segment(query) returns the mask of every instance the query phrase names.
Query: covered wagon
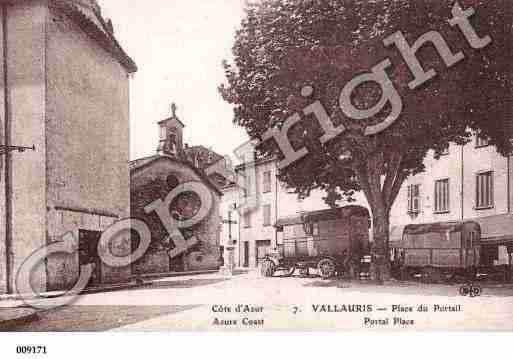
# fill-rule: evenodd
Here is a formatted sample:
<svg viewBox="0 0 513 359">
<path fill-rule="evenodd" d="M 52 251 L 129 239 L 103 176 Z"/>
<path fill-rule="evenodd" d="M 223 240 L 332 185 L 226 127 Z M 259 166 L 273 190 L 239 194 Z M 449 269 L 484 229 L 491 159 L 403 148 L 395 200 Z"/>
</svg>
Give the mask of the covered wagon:
<svg viewBox="0 0 513 359">
<path fill-rule="evenodd" d="M 285 271 L 291 276 L 297 268 L 301 274 L 307 275 L 310 269 L 317 270 L 319 275 L 324 278 L 329 278 L 342 271 L 346 270 L 349 262 L 358 262 L 368 249 L 369 245 L 369 227 L 370 223 L 368 210 L 364 207 L 358 206 L 347 206 L 328 210 L 308 212 L 295 216 L 279 219 L 276 224 L 277 230 L 282 235 L 276 252 L 268 256 L 262 264 L 262 273 L 266 276 L 272 276 L 277 270 Z"/>
</svg>

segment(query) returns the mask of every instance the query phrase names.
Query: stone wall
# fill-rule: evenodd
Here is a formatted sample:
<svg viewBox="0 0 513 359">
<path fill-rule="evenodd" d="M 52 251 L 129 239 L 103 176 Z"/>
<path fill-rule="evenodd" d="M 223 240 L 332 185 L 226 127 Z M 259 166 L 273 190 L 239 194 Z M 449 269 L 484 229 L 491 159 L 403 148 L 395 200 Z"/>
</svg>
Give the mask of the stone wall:
<svg viewBox="0 0 513 359">
<path fill-rule="evenodd" d="M 109 54 L 79 29 L 77 25 L 61 14 L 50 10 L 47 19 L 47 36 L 46 65 L 48 90 L 46 98 L 47 176 L 47 199 L 50 241 L 57 240 L 69 229 L 78 237 L 78 230 L 103 231 L 117 218 L 126 218 L 129 214 L 129 176 L 128 172 L 129 142 L 129 83 L 127 71 Z M 55 257 L 48 261 L 47 272 L 50 286 L 55 289 L 68 286 L 78 275 L 78 253 L 67 259 Z M 130 267 L 114 268 L 102 265 L 102 283 L 126 282 L 131 275 Z M 129 238 L 116 238 L 119 242 L 116 247 L 125 255 L 130 251 Z M 55 208 L 69 209 L 60 211 Z M 106 251 L 106 247 L 99 250 Z"/>
<path fill-rule="evenodd" d="M 10 143 L 14 145 L 35 145 L 37 151 L 29 151 L 22 153 L 13 153 L 9 156 L 10 170 L 6 169 L 6 164 L 2 162 L 0 186 L 0 242 L 2 246 L 0 250 L 0 292 L 6 292 L 6 253 L 5 249 L 6 235 L 6 225 L 10 225 L 11 255 L 11 283 L 13 288 L 15 275 L 25 259 L 46 243 L 46 172 L 45 125 L 45 60 L 44 56 L 46 7 L 41 3 L 18 2 L 7 7 L 6 20 L 7 29 L 1 29 L 6 32 L 7 74 L 8 84 L 3 83 L 3 72 L 1 83 L 1 101 L 0 128 L 4 128 L 7 120 L 8 133 L 1 133 L 1 141 L 5 141 L 6 135 L 10 138 Z M 44 266 L 40 266 L 33 272 L 32 283 L 35 290 L 43 290 L 47 287 Z M 8 93 L 10 114 L 6 116 L 3 100 L 6 89 Z M 6 179 L 11 183 L 5 197 Z M 3 48 L 0 52 L 0 63 L 4 63 Z M 1 156 L 4 162 L 7 156 Z"/>
<path fill-rule="evenodd" d="M 66 234 L 71 234 L 74 246 L 78 249 L 79 231 L 84 230 L 99 232 L 103 232 L 117 220 L 114 218 L 95 214 L 74 212 L 65 210 L 57 210 L 53 209 L 48 212 L 49 223 L 48 230 L 49 242 L 61 242 Z M 48 285 L 48 290 L 63 290 L 71 288 L 75 283 L 78 278 L 80 271 L 78 251 L 71 255 L 53 255 L 48 257 L 47 262 L 46 269 Z M 102 272 L 101 283 L 114 283 L 127 281 L 131 275 L 131 267 L 113 268 L 102 263 L 101 274 Z M 127 236 L 120 235 L 111 242 L 116 251 L 114 254 L 127 256 L 130 252 L 130 243 Z M 100 253 L 108 248 L 100 248 Z"/>
<path fill-rule="evenodd" d="M 213 204 L 207 217 L 196 227 L 194 232 L 200 243 L 187 252 L 183 259 L 183 270 L 191 270 L 215 269 L 220 267 L 220 236 L 219 232 L 221 219 L 219 209 L 220 195 L 211 189 Z M 143 210 L 144 206 L 156 199 L 149 198 L 145 203 L 136 203 L 135 197 L 142 187 L 153 181 L 158 180 L 162 183 L 166 183 L 166 178 L 170 175 L 174 175 L 180 183 L 204 181 L 189 166 L 168 158 L 162 157 L 141 169 L 132 171 L 131 178 L 132 210 L 132 216 L 147 221 L 155 221 L 155 215 L 151 216 L 146 215 Z M 154 273 L 163 269 L 169 270 L 169 258 L 151 251 L 136 265 L 138 273 Z M 162 242 L 166 235 L 162 225 L 159 221 L 160 230 L 152 230 L 153 242 Z M 169 191 L 163 188 L 161 196 L 165 196 Z"/>
<path fill-rule="evenodd" d="M 12 236 L 12 282 L 20 264 L 37 249 L 60 238 L 64 233 L 68 222 L 78 223 L 73 230 L 106 227 L 100 213 L 106 213 L 105 218 L 117 217 L 123 218 L 129 215 L 129 176 L 127 163 L 129 155 L 129 84 L 127 71 L 106 51 L 98 45 L 64 15 L 49 10 L 46 1 L 22 1 L 9 4 L 6 15 L 7 29 L 0 28 L 0 36 L 7 30 L 7 85 L 0 80 L 0 141 L 8 135 L 12 145 L 35 145 L 36 150 L 11 154 L 10 171 L 6 171 L 5 155 L 0 158 L 0 293 L 6 291 L 6 226 L 10 225 Z M 74 281 L 78 272 L 78 257 L 55 257 L 48 260 L 48 267 L 42 262 L 31 277 L 35 291 L 47 290 L 47 274 L 50 288 L 65 287 Z M 130 276 L 130 269 L 104 269 L 105 281 L 111 282 L 125 280 Z M 9 133 L 3 133 L 6 119 L 4 95 L 7 88 L 10 113 L 7 126 Z M 61 216 L 57 208 L 72 209 Z M 0 40 L 0 59 L 5 51 Z M 0 79 L 4 79 L 3 66 L 0 66 Z M 6 178 L 12 184 L 6 192 Z M 118 247 L 126 250 L 123 239 Z"/>
<path fill-rule="evenodd" d="M 148 252 L 138 261 L 134 264 L 133 269 L 133 274 L 156 273 L 164 273 L 169 272 L 170 269 L 169 264 L 170 260 L 167 251 L 162 250 L 160 251 L 153 252 Z"/>
<path fill-rule="evenodd" d="M 77 25 L 61 15 L 52 12 L 49 15 L 47 23 L 47 48 L 46 52 L 47 86 L 46 108 L 47 112 L 46 130 L 47 142 L 48 206 L 52 207 L 57 206 L 86 209 L 107 212 L 123 218 L 129 215 L 129 173 L 128 169 L 129 151 L 129 81 L 127 72 L 114 58 L 79 29 Z"/>
</svg>

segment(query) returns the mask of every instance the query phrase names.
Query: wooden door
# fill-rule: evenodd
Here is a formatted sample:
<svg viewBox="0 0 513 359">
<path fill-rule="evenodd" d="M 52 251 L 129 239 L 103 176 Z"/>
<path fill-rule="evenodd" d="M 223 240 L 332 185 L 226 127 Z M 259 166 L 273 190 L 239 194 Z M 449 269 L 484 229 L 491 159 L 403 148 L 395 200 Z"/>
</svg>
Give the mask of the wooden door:
<svg viewBox="0 0 513 359">
<path fill-rule="evenodd" d="M 89 286 L 97 286 L 101 284 L 102 280 L 102 270 L 101 272 L 102 263 L 98 253 L 98 246 L 99 240 L 101 236 L 101 232 L 84 230 L 79 230 L 79 266 L 90 264 L 94 265 L 93 266 L 93 270 L 91 278 L 89 282 Z"/>
<path fill-rule="evenodd" d="M 247 242 L 244 242 L 243 260 L 243 266 L 245 267 L 249 267 L 249 242 L 246 241 Z"/>
</svg>

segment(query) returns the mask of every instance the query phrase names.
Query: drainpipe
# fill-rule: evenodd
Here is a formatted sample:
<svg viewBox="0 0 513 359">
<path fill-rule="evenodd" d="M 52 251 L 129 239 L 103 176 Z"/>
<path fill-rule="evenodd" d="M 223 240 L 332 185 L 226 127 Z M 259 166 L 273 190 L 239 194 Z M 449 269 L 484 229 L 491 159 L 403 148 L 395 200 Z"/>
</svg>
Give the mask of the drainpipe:
<svg viewBox="0 0 513 359">
<path fill-rule="evenodd" d="M 511 155 L 507 155 L 509 156 L 506 156 L 506 167 L 508 172 L 506 176 L 508 189 L 507 188 L 508 197 L 507 202 L 508 200 L 508 213 L 511 213 Z"/>
<path fill-rule="evenodd" d="M 237 223 L 238 221 L 238 266 L 241 267 L 242 267 L 241 262 L 241 240 L 242 242 L 241 233 L 241 222 L 243 218 L 242 217 L 240 214 L 240 212 L 238 212 L 239 214 L 238 219 Z M 236 186 L 237 194 L 238 197 L 239 195 L 239 190 Z"/>
<path fill-rule="evenodd" d="M 278 249 L 278 230 L 276 226 L 278 219 L 278 163 L 276 160 L 275 167 L 275 227 L 275 242 L 274 247 Z"/>
<path fill-rule="evenodd" d="M 5 232 L 6 266 L 6 285 L 7 293 L 12 293 L 12 233 L 11 222 L 12 218 L 11 187 L 11 154 L 6 150 L 5 157 L 5 164 L 4 168 L 5 178 Z M 3 64 L 4 102 L 4 143 L 7 147 L 11 144 L 10 133 L 10 105 L 8 79 L 8 56 L 7 41 L 8 37 L 7 20 L 7 4 L 2 5 L 2 26 Z"/>
<path fill-rule="evenodd" d="M 461 147 L 461 186 L 460 192 L 461 202 L 461 219 L 463 222 L 464 218 L 464 146 L 463 144 L 459 147 Z"/>
</svg>

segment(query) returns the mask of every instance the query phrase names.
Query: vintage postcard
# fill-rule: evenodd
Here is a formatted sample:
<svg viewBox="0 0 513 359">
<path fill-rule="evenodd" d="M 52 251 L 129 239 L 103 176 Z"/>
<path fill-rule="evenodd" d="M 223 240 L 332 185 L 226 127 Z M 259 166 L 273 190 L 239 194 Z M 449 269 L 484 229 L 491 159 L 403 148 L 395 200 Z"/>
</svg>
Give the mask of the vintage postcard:
<svg viewBox="0 0 513 359">
<path fill-rule="evenodd" d="M 132 0 L 0 0 L 0 332 L 122 332 L 417 331 L 513 331 L 513 2 L 508 0 Z M 14 354 L 47 354 L 46 346 L 18 343 Z"/>
</svg>

